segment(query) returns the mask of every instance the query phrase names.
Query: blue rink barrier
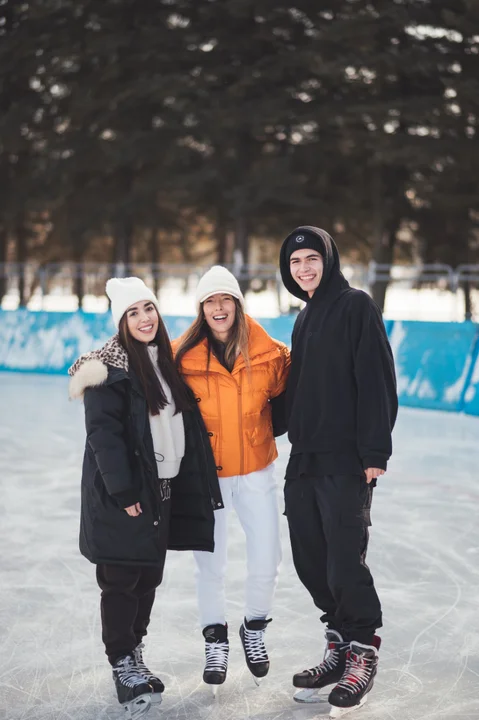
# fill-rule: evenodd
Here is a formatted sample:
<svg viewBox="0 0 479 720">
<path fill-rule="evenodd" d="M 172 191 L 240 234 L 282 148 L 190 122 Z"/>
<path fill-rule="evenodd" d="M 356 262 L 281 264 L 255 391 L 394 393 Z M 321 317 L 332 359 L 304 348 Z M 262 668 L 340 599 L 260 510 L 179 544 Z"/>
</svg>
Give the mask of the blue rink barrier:
<svg viewBox="0 0 479 720">
<path fill-rule="evenodd" d="M 400 405 L 461 412 L 479 416 L 479 327 L 470 322 L 458 323 L 445 323 L 384 320 L 396 362 Z M 110 313 L 59 312 L 0 311 L 0 371 L 30 372 L 64 374 L 79 355 L 101 346 L 115 332 Z M 260 319 L 261 323 L 272 336 L 289 344 L 295 315 Z M 163 316 L 171 337 L 178 337 L 191 323 L 192 317 Z"/>
</svg>

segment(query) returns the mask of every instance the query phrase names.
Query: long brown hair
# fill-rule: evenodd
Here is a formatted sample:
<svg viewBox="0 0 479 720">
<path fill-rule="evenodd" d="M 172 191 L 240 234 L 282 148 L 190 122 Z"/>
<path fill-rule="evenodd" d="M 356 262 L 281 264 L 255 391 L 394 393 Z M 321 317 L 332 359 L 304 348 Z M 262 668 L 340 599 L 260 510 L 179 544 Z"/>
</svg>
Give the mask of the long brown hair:
<svg viewBox="0 0 479 720">
<path fill-rule="evenodd" d="M 239 351 L 243 358 L 246 366 L 249 372 L 250 366 L 250 361 L 248 344 L 249 336 L 245 313 L 241 304 L 237 298 L 233 298 L 236 308 L 235 319 L 226 344 L 224 357 L 226 366 L 230 372 L 233 368 Z M 187 352 L 198 344 L 206 338 L 208 351 L 206 372 L 209 372 L 210 359 L 212 350 L 214 347 L 214 336 L 206 320 L 203 309 L 203 304 L 201 304 L 198 315 L 190 327 L 181 338 L 176 354 L 176 362 L 177 368 L 181 370 L 181 365 L 182 359 Z"/>
<path fill-rule="evenodd" d="M 127 319 L 127 312 L 122 317 L 119 324 L 119 335 L 121 343 L 128 355 L 130 365 L 138 377 L 144 393 L 150 414 L 157 415 L 165 408 L 168 403 L 167 398 L 151 361 L 148 351 L 148 345 L 133 338 L 128 328 Z M 171 391 L 175 407 L 175 414 L 190 410 L 193 405 L 191 393 L 175 366 L 170 340 L 165 326 L 158 312 L 158 329 L 153 342 L 158 348 L 158 367 Z"/>
</svg>

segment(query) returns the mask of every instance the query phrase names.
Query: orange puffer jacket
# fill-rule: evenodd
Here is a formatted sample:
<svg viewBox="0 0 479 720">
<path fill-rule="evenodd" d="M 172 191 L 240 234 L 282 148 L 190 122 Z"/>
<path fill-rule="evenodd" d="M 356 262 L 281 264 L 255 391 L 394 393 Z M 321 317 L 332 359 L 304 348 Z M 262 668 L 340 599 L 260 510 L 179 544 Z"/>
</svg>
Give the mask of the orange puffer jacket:
<svg viewBox="0 0 479 720">
<path fill-rule="evenodd" d="M 290 365 L 290 353 L 286 345 L 270 337 L 264 329 L 250 317 L 246 316 L 249 332 L 249 351 L 252 371 L 248 373 L 242 355 L 238 357 L 231 373 L 211 354 L 208 378 L 206 373 L 207 363 L 207 340 L 203 341 L 183 355 L 181 369 L 185 379 L 195 394 L 210 437 L 219 476 L 224 477 L 248 474 L 265 468 L 278 457 L 272 426 L 270 399 L 282 393 L 285 387 Z M 173 351 L 178 347 L 179 339 L 173 342 Z"/>
</svg>

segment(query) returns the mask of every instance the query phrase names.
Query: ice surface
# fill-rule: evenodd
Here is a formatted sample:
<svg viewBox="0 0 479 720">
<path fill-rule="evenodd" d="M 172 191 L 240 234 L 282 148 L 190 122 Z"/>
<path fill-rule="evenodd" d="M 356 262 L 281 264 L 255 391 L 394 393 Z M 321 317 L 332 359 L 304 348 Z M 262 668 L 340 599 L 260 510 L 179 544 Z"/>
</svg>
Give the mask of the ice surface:
<svg viewBox="0 0 479 720">
<path fill-rule="evenodd" d="M 94 567 L 81 557 L 77 548 L 80 467 L 84 440 L 82 405 L 68 402 L 64 377 L 0 374 L 0 720 L 103 720 L 121 718 L 102 645 Z M 388 720 L 417 720 L 443 718 L 479 719 L 479 483 L 479 419 L 436 412 L 402 409 L 395 434 L 395 455 L 388 474 L 380 483 L 375 495 L 369 560 L 383 604 L 385 621 L 378 679 L 367 706 L 349 717 Z M 153 708 L 147 717 L 153 720 L 311 720 L 325 716 L 329 705 L 301 707 L 292 702 L 291 674 L 319 661 L 322 650 L 322 630 L 317 610 L 297 578 L 292 565 L 285 517 L 281 518 L 284 556 L 273 615 L 267 634 L 272 670 L 259 689 L 246 671 L 237 631 L 241 620 L 245 570 L 243 533 L 235 520 L 231 525 L 228 593 L 231 636 L 231 658 L 228 679 L 215 702 L 201 680 L 203 661 L 202 638 L 197 624 L 192 554 L 169 553 L 164 585 L 159 589 L 146 650 L 146 662 L 163 677 L 167 688 L 161 708 Z M 288 449 L 287 443 L 282 439 L 277 470 L 279 493 Z"/>
</svg>

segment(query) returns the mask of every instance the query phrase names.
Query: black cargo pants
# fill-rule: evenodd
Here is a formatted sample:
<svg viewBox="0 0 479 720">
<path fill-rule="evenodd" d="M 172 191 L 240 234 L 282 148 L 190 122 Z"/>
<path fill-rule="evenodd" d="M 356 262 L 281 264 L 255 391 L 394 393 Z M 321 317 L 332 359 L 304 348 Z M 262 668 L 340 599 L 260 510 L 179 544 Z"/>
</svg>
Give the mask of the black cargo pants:
<svg viewBox="0 0 479 720">
<path fill-rule="evenodd" d="M 315 604 L 324 614 L 321 619 L 329 628 L 338 630 L 345 640 L 371 644 L 376 629 L 382 626 L 381 606 L 375 589 L 373 579 L 365 560 L 369 537 L 370 515 L 373 488 L 362 476 L 327 475 L 318 477 L 308 476 L 287 480 L 284 489 L 286 513 L 289 527 L 294 565 L 300 579 L 311 595 Z"/>
</svg>

